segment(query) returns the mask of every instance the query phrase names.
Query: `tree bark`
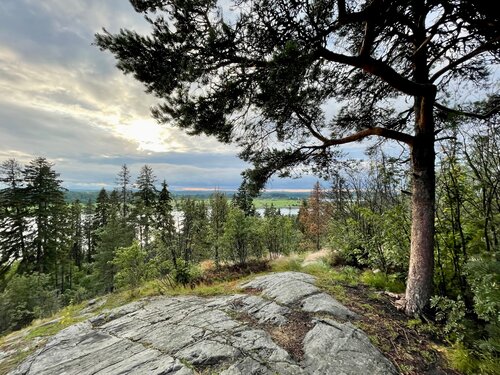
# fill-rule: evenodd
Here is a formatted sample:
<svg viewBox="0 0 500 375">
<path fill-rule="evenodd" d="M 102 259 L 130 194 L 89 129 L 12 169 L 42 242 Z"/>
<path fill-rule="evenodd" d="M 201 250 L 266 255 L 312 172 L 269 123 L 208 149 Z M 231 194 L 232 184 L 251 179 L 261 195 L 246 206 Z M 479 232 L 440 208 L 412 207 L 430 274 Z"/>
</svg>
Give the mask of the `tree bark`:
<svg viewBox="0 0 500 375">
<path fill-rule="evenodd" d="M 411 154 L 413 180 L 412 195 L 412 212 L 411 247 L 409 271 L 406 290 L 406 314 L 412 316 L 421 314 L 428 302 L 432 293 L 434 258 L 434 235 L 435 227 L 434 223 L 435 211 L 435 163 L 434 140 L 434 122 L 432 109 L 435 98 L 434 94 L 429 96 L 417 98 L 415 105 L 416 122 L 415 139 Z"/>
</svg>

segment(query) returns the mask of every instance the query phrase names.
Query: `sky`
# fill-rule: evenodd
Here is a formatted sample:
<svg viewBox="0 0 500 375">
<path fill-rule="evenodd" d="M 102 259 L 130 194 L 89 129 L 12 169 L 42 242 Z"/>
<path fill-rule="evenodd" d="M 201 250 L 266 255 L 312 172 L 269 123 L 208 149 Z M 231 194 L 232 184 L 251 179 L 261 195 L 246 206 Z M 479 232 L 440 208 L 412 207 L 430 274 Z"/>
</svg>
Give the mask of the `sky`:
<svg viewBox="0 0 500 375">
<path fill-rule="evenodd" d="M 93 45 L 94 34 L 104 27 L 111 32 L 116 32 L 121 28 L 128 28 L 143 33 L 148 33 L 148 25 L 126 0 L 0 0 L 0 162 L 12 157 L 25 164 L 37 156 L 43 156 L 55 164 L 55 168 L 67 189 L 88 189 L 113 188 L 121 164 L 127 164 L 134 178 L 144 164 L 150 164 L 159 180 L 165 179 L 172 189 L 236 189 L 241 181 L 241 172 L 249 166 L 237 158 L 237 148 L 203 136 L 192 137 L 173 127 L 159 125 L 150 117 L 150 108 L 156 100 L 145 93 L 142 85 L 116 68 L 114 58 L 107 52 L 103 52 Z M 298 179 L 273 179 L 268 185 L 268 189 L 310 189 L 317 179 L 311 175 Z"/>
</svg>

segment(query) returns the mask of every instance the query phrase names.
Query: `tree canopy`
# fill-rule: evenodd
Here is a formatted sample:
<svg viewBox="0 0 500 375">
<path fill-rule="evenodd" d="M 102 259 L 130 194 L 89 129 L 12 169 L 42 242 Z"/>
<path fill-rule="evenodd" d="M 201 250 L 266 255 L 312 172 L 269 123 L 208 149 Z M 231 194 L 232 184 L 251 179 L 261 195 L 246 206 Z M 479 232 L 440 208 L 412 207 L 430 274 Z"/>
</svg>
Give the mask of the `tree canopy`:
<svg viewBox="0 0 500 375">
<path fill-rule="evenodd" d="M 407 313 L 420 312 L 429 300 L 433 267 L 435 184 L 434 159 L 434 141 L 445 123 L 440 121 L 451 114 L 485 119 L 498 112 L 500 99 L 497 95 L 488 95 L 488 78 L 500 55 L 500 18 L 488 1 L 441 0 L 415 1 L 275 0 L 234 1 L 227 7 L 214 0 L 183 1 L 173 0 L 130 0 L 136 11 L 144 14 L 152 29 L 150 35 L 141 35 L 128 29 L 113 35 L 106 31 L 96 36 L 97 46 L 112 52 L 118 60 L 117 67 L 145 84 L 147 91 L 161 99 L 152 114 L 161 123 L 174 124 L 190 133 L 213 135 L 220 141 L 236 143 L 242 147 L 241 157 L 254 165 L 246 174 L 249 187 L 259 190 L 272 174 L 287 176 L 299 167 L 306 167 L 322 175 L 330 174 L 338 150 L 335 146 L 362 140 L 370 136 L 393 140 L 409 147 L 413 174 L 413 205 L 412 250 L 407 291 Z M 469 98 L 456 95 L 457 90 L 473 91 L 481 87 L 485 104 L 478 112 Z"/>
</svg>

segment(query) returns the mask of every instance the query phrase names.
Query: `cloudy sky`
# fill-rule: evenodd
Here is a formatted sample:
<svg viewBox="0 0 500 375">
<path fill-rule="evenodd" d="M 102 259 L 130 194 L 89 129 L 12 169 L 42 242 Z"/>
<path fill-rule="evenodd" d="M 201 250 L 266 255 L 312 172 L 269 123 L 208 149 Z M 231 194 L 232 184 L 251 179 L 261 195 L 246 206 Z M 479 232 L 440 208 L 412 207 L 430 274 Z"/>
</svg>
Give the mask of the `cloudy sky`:
<svg viewBox="0 0 500 375">
<path fill-rule="evenodd" d="M 104 27 L 112 33 L 126 27 L 147 33 L 147 25 L 126 0 L 0 0 L 0 161 L 14 157 L 24 164 L 38 155 L 53 161 L 67 188 L 96 189 L 102 186 L 112 187 L 121 164 L 126 163 L 135 175 L 143 164 L 150 164 L 160 179 L 166 179 L 172 188 L 237 188 L 241 179 L 240 173 L 247 166 L 236 157 L 237 150 L 207 137 L 191 137 L 176 129 L 157 125 L 150 117 L 149 109 L 155 99 L 144 93 L 141 85 L 115 68 L 115 61 L 109 53 L 102 52 L 92 44 L 94 34 Z M 316 179 L 311 176 L 296 180 L 273 180 L 268 187 L 274 189 L 310 188 Z"/>
</svg>

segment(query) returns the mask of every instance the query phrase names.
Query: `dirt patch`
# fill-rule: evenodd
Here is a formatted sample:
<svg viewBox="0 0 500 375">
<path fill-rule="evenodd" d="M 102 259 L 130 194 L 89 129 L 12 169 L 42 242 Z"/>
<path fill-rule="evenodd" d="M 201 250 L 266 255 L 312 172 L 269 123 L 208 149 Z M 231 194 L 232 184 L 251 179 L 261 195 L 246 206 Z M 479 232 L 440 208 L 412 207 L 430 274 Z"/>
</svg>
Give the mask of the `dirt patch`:
<svg viewBox="0 0 500 375">
<path fill-rule="evenodd" d="M 268 323 L 260 323 L 252 316 L 244 312 L 238 311 L 236 319 L 248 323 L 251 327 L 262 329 L 269 333 L 275 343 L 288 352 L 295 361 L 299 362 L 304 358 L 303 344 L 303 340 L 305 336 L 314 325 L 312 322 L 311 315 L 302 311 L 292 310 L 289 314 L 285 315 L 288 321 L 285 325 L 278 326 Z"/>
<path fill-rule="evenodd" d="M 304 338 L 309 331 L 314 325 L 309 314 L 303 312 L 294 311 L 286 317 L 289 319 L 287 324 L 280 327 L 277 327 L 269 325 L 268 330 L 274 341 L 278 343 L 282 347 L 290 354 L 292 358 L 298 362 L 302 360 L 304 356 L 303 343 Z"/>
<path fill-rule="evenodd" d="M 262 290 L 261 289 L 253 288 L 245 288 L 244 290 L 245 294 L 251 295 L 255 295 L 260 296 L 262 292 Z"/>
</svg>

